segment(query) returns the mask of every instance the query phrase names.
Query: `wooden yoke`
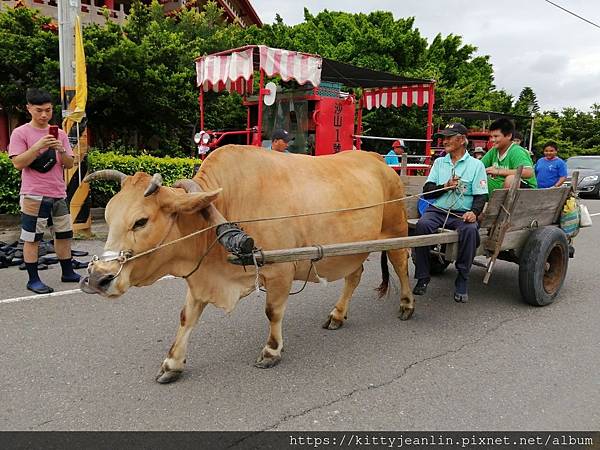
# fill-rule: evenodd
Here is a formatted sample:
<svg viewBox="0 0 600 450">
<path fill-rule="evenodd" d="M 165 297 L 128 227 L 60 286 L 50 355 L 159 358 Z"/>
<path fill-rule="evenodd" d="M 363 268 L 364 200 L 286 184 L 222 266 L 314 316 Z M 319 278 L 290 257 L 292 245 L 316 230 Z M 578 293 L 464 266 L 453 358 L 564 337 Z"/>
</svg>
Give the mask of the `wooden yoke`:
<svg viewBox="0 0 600 450">
<path fill-rule="evenodd" d="M 520 185 L 523 166 L 519 166 L 517 170 L 511 186 L 509 189 L 502 207 L 499 212 L 494 224 L 489 233 L 489 236 L 485 243 L 485 247 L 486 251 L 491 252 L 490 259 L 487 265 L 486 273 L 483 280 L 484 284 L 488 284 L 489 279 L 494 265 L 500 251 L 504 237 L 511 224 L 511 218 L 516 202 L 518 191 Z"/>
</svg>

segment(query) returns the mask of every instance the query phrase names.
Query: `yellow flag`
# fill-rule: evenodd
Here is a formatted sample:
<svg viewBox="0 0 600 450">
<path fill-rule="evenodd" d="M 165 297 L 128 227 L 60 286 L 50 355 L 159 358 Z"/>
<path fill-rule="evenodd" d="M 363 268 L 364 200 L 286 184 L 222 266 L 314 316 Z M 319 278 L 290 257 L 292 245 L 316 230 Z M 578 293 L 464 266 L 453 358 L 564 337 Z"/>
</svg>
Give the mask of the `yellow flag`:
<svg viewBox="0 0 600 450">
<path fill-rule="evenodd" d="M 87 131 L 84 119 L 87 99 L 87 78 L 81 25 L 79 15 L 75 19 L 74 31 L 75 69 L 75 84 L 74 95 L 72 86 L 68 87 L 69 95 L 73 95 L 68 106 L 69 113 L 63 121 L 63 129 L 72 141 L 76 140 L 74 151 L 76 163 L 74 167 L 65 171 L 65 180 L 68 187 L 67 191 L 74 231 L 89 234 L 91 229 L 90 202 L 90 188 L 88 183 L 81 183 L 87 171 Z"/>
<path fill-rule="evenodd" d="M 72 112 L 69 117 L 72 121 L 80 123 L 84 116 L 87 98 L 87 79 L 84 48 L 83 43 L 82 32 L 79 15 L 78 17 L 77 15 L 75 25 L 75 96 L 73 100 L 73 107 Z"/>
</svg>

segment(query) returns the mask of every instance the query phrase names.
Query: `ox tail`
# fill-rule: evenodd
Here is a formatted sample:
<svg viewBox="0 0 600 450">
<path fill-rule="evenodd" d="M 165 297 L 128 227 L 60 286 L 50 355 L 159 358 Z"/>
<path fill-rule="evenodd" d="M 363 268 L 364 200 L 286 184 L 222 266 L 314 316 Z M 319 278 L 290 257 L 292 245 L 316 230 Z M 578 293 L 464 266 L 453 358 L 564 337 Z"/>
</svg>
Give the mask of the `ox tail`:
<svg viewBox="0 0 600 450">
<path fill-rule="evenodd" d="M 376 289 L 378 293 L 378 297 L 381 298 L 387 293 L 389 286 L 389 281 L 390 275 L 389 271 L 387 253 L 386 251 L 382 251 L 380 261 L 381 265 L 382 279 L 380 286 Z"/>
</svg>

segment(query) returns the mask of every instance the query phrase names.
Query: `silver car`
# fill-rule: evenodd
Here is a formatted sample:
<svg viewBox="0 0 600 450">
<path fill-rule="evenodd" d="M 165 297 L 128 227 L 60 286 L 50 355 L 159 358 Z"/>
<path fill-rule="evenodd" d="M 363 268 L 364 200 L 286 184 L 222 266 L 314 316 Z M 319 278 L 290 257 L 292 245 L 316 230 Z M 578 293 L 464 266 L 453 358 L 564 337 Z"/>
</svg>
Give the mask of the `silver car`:
<svg viewBox="0 0 600 450">
<path fill-rule="evenodd" d="M 600 198 L 600 156 L 574 156 L 567 159 L 568 175 L 566 182 L 570 183 L 572 174 L 575 170 L 579 172 L 578 190 L 581 196 L 590 196 L 596 198 Z"/>
</svg>

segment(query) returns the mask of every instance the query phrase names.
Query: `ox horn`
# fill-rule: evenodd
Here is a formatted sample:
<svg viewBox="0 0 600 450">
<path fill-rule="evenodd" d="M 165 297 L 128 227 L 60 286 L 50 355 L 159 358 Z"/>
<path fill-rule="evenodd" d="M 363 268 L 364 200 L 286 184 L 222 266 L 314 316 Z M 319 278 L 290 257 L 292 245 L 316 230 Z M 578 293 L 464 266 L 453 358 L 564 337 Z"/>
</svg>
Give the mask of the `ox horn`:
<svg viewBox="0 0 600 450">
<path fill-rule="evenodd" d="M 201 192 L 201 190 L 198 184 L 194 181 L 190 179 L 180 179 L 175 182 L 172 186 L 174 188 L 182 188 L 188 193 L 197 192 Z"/>
<path fill-rule="evenodd" d="M 154 193 L 157 189 L 161 187 L 163 182 L 163 179 L 160 173 L 155 173 L 152 177 L 152 178 L 149 184 L 144 193 L 144 197 L 147 197 Z"/>
<path fill-rule="evenodd" d="M 102 170 L 96 171 L 87 175 L 83 180 L 83 182 L 88 182 L 98 180 L 105 180 L 118 181 L 122 184 L 127 176 L 127 175 L 117 170 L 109 169 Z"/>
</svg>

